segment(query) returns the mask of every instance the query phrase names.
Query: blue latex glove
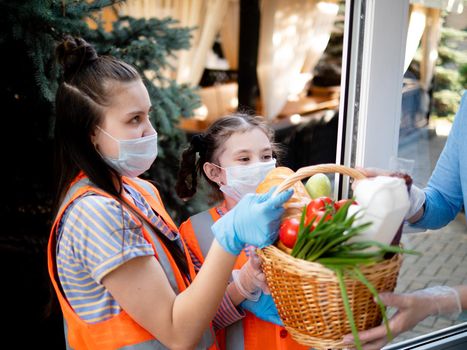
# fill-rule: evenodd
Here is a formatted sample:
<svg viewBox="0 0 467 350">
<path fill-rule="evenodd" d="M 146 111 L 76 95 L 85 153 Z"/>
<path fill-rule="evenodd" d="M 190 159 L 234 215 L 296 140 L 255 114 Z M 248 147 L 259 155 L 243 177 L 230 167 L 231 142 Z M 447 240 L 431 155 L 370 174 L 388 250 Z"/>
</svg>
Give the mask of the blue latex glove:
<svg viewBox="0 0 467 350">
<path fill-rule="evenodd" d="M 280 318 L 276 307 L 271 296 L 272 295 L 262 293 L 262 294 L 257 302 L 246 299 L 239 305 L 244 309 L 252 313 L 257 317 L 265 321 L 278 325 L 283 326 L 283 322 Z"/>
<path fill-rule="evenodd" d="M 292 189 L 281 192 L 273 198 L 271 197 L 276 187 L 272 187 L 269 192 L 261 195 L 255 194 L 247 194 L 237 203 L 235 207 L 228 212 L 212 226 L 212 230 L 217 240 L 226 251 L 234 255 L 239 255 L 245 244 L 250 244 L 257 247 L 262 248 L 273 243 L 277 237 L 281 217 L 284 211 L 283 204 L 294 194 Z"/>
</svg>

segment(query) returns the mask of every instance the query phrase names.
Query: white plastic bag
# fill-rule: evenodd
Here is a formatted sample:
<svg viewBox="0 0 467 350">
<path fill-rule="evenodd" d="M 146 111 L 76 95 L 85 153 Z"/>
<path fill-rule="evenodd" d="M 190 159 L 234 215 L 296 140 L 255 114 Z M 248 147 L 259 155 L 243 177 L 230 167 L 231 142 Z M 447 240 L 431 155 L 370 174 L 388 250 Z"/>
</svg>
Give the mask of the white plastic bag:
<svg viewBox="0 0 467 350">
<path fill-rule="evenodd" d="M 391 243 L 404 219 L 404 217 L 409 209 L 410 205 L 407 188 L 404 180 L 396 177 L 382 176 L 360 180 L 354 192 L 355 199 L 358 204 L 350 206 L 348 216 L 353 215 L 356 211 L 360 211 L 355 222 L 356 225 L 368 222 L 372 222 L 368 229 L 351 239 L 350 241 L 372 240 L 381 242 L 387 244 Z"/>
</svg>

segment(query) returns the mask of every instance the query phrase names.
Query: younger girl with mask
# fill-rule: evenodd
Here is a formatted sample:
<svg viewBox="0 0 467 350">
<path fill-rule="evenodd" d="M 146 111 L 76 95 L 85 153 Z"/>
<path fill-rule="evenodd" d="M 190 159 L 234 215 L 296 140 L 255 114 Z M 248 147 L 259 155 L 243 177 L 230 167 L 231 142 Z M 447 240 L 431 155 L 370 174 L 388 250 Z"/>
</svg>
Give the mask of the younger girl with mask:
<svg viewBox="0 0 467 350">
<path fill-rule="evenodd" d="M 183 152 L 176 188 L 178 196 L 184 199 L 190 198 L 196 193 L 198 176 L 203 176 L 212 187 L 214 196 L 221 204 L 191 217 L 181 225 L 179 230 L 189 246 L 195 260 L 203 261 L 215 237 L 209 229 L 211 225 L 238 206 L 240 200 L 250 193 L 254 193 L 259 183 L 263 181 L 267 173 L 276 166 L 275 147 L 272 141 L 274 132 L 267 127 L 262 118 L 240 114 L 236 114 L 219 119 L 212 124 L 205 133 L 193 137 L 188 149 Z M 217 328 L 225 328 L 217 333 L 219 344 L 229 350 L 243 349 L 247 350 L 262 349 L 307 349 L 294 341 L 282 326 L 272 299 L 268 292 L 264 276 L 260 268 L 260 262 L 254 251 L 254 247 L 239 255 L 232 274 L 233 280 L 226 289 L 233 303 L 248 311 L 244 319 L 230 325 L 228 317 L 222 324 L 216 324 Z"/>
<path fill-rule="evenodd" d="M 148 93 L 137 71 L 131 66 L 112 57 L 98 55 L 85 40 L 68 37 L 57 47 L 57 55 L 64 68 L 64 80 L 59 86 L 56 97 L 56 119 L 55 126 L 57 181 L 56 215 L 51 232 L 48 249 L 49 274 L 63 313 L 67 348 L 104 350 L 109 349 L 217 349 L 210 325 L 222 300 L 235 259 L 246 243 L 264 246 L 273 242 L 276 237 L 283 204 L 291 195 L 290 190 L 271 199 L 271 192 L 265 196 L 251 195 L 240 201 L 235 209 L 212 227 L 215 238 L 204 265 L 197 274 L 185 243 L 164 207 L 157 189 L 152 184 L 137 177 L 150 167 L 157 155 L 157 134 L 149 119 L 151 105 Z"/>
</svg>

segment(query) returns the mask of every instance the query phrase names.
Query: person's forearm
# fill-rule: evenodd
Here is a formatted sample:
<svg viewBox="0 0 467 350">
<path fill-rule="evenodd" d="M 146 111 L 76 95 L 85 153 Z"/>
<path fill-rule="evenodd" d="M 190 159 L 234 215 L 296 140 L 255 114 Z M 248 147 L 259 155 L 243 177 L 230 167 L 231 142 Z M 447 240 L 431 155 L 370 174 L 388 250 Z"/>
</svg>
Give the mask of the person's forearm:
<svg viewBox="0 0 467 350">
<path fill-rule="evenodd" d="M 227 253 L 215 239 L 202 267 L 191 285 L 182 293 L 176 297 L 173 308 L 173 327 L 183 329 L 184 338 L 191 339 L 205 330 L 213 318 L 224 295 L 232 269 L 237 256 Z M 187 322 L 187 320 L 196 320 L 196 322 Z"/>
<path fill-rule="evenodd" d="M 239 305 L 241 302 L 245 300 L 245 298 L 238 290 L 235 284 L 233 282 L 229 284 L 227 288 L 227 293 L 230 298 L 232 302 L 235 306 Z"/>
</svg>

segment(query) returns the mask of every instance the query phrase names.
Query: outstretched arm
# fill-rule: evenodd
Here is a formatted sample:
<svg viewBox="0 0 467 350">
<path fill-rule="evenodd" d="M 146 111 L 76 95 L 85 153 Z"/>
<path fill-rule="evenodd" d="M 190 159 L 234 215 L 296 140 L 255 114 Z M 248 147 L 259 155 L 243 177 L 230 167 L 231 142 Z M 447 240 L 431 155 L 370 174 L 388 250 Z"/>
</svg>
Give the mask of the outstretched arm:
<svg viewBox="0 0 467 350">
<path fill-rule="evenodd" d="M 173 291 L 162 267 L 154 257 L 143 257 L 132 259 L 105 277 L 102 282 L 122 307 L 137 323 L 141 325 L 165 345 L 174 349 L 183 349 L 190 348 L 199 341 L 204 331 L 208 328 L 222 298 L 235 261 L 235 256 L 226 252 L 218 243 L 214 241 L 204 264 L 190 287 L 178 295 Z"/>
<path fill-rule="evenodd" d="M 413 328 L 420 322 L 429 316 L 434 315 L 442 315 L 456 319 L 462 310 L 467 310 L 467 286 L 448 287 L 446 286 L 437 286 L 420 290 L 410 293 L 401 294 L 391 293 L 381 293 L 380 297 L 383 303 L 387 306 L 398 308 L 396 314 L 390 319 L 389 324 L 391 332 L 394 337 Z M 386 328 L 384 324 L 366 331 L 359 332 L 359 336 L 364 350 L 380 350 L 388 341 Z M 349 345 L 353 344 L 353 336 L 349 334 L 344 337 L 344 342 Z"/>
<path fill-rule="evenodd" d="M 178 349 L 192 348 L 196 345 L 214 316 L 225 291 L 236 257 L 246 243 L 261 247 L 271 244 L 276 238 L 280 220 L 283 211 L 282 204 L 291 197 L 292 191 L 282 192 L 274 198 L 271 197 L 274 188 L 266 195 L 247 195 L 239 203 L 213 226 L 213 231 L 216 237 L 201 269 L 191 285 L 177 296 L 171 288 L 164 271 L 158 261 L 152 257 L 141 257 L 130 260 L 106 276 L 102 282 L 126 312 L 138 323 L 169 348 Z"/>
</svg>

